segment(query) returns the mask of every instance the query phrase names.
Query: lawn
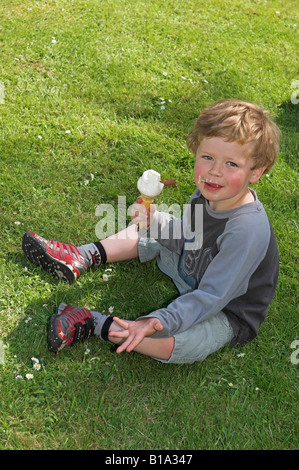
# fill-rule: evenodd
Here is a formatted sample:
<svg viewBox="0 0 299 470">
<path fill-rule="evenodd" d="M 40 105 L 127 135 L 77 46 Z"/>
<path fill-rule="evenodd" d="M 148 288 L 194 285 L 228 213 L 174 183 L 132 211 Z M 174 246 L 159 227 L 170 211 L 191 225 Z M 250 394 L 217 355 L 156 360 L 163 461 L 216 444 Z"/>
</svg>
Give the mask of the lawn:
<svg viewBox="0 0 299 470">
<path fill-rule="evenodd" d="M 174 449 L 245 450 L 298 449 L 298 262 L 297 176 L 298 172 L 298 10 L 296 0 L 183 0 L 75 0 L 2 0 L 0 15 L 0 190 L 0 449 L 17 450 L 161 450 Z M 96 240 L 97 207 L 105 202 L 113 206 L 117 220 L 119 195 L 125 197 L 128 207 L 138 196 L 136 181 L 145 169 L 154 168 L 164 178 L 177 178 L 178 186 L 165 189 L 157 202 L 183 206 L 193 192 L 193 157 L 186 148 L 186 137 L 201 109 L 216 99 L 234 97 L 255 102 L 270 110 L 283 134 L 278 162 L 269 175 L 263 177 L 254 187 L 265 207 L 277 237 L 280 255 L 280 275 L 278 288 L 258 338 L 244 347 L 226 348 L 201 363 L 190 365 L 164 365 L 134 353 L 118 355 L 109 344 L 92 339 L 55 356 L 47 350 L 48 322 L 58 302 L 64 302 L 107 312 L 112 305 L 115 314 L 130 319 L 165 305 L 177 295 L 172 282 L 161 273 L 154 262 L 140 265 L 137 260 L 105 266 L 82 277 L 72 286 L 52 279 L 48 274 L 29 264 L 21 249 L 21 237 L 29 228 L 43 236 L 79 244 Z"/>
</svg>

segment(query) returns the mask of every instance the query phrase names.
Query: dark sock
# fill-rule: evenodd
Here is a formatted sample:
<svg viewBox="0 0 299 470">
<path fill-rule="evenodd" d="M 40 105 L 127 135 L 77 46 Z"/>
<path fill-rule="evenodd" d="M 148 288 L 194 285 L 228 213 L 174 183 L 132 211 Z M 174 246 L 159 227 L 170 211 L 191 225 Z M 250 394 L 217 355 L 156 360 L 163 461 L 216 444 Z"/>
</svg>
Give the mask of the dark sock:
<svg viewBox="0 0 299 470">
<path fill-rule="evenodd" d="M 108 335 L 110 326 L 113 321 L 113 316 L 100 313 L 95 311 L 91 311 L 92 316 L 94 321 L 94 336 L 102 339 L 106 341 L 108 341 Z"/>
<path fill-rule="evenodd" d="M 101 258 L 101 264 L 105 264 L 107 261 L 107 257 L 106 252 L 101 242 L 97 241 L 98 242 L 94 242 L 94 244 L 97 248 L 100 254 Z"/>
<path fill-rule="evenodd" d="M 84 258 L 88 260 L 89 266 L 91 268 L 99 266 L 106 263 L 107 259 L 106 253 L 104 248 L 101 242 L 97 242 L 79 246 L 77 247 L 79 251 Z"/>
</svg>

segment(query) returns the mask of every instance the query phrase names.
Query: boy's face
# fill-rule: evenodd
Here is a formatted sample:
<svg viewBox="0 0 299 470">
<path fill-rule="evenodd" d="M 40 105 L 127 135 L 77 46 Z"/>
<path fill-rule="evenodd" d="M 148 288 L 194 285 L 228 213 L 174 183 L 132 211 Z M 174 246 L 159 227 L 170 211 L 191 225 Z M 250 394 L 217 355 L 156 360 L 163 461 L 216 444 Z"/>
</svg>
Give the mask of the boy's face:
<svg viewBox="0 0 299 470">
<path fill-rule="evenodd" d="M 203 138 L 197 150 L 194 171 L 194 177 L 196 185 L 203 195 L 209 202 L 211 209 L 221 211 L 228 210 L 241 205 L 252 201 L 252 195 L 248 189 L 249 183 L 255 183 L 261 176 L 265 168 L 261 168 L 253 170 L 254 162 L 251 156 L 252 144 L 249 143 L 242 145 L 236 142 L 228 142 L 219 137 Z"/>
</svg>

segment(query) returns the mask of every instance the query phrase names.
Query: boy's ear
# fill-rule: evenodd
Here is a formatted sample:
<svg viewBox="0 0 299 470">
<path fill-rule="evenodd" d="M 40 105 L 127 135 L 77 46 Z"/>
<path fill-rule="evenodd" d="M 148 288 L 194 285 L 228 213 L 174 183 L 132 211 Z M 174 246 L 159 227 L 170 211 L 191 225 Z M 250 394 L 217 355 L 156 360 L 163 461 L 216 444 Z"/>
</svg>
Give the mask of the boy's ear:
<svg viewBox="0 0 299 470">
<path fill-rule="evenodd" d="M 267 166 L 265 166 L 264 167 L 253 169 L 251 177 L 249 181 L 251 183 L 256 183 L 261 177 L 267 168 Z"/>
</svg>

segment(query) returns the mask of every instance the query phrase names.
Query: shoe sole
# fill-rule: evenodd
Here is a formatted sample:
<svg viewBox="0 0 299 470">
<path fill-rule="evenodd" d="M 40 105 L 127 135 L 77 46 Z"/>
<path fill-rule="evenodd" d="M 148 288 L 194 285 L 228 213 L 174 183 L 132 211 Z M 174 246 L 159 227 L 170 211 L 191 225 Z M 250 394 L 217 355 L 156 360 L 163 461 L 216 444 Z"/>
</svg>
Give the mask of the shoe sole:
<svg viewBox="0 0 299 470">
<path fill-rule="evenodd" d="M 61 261 L 57 260 L 48 254 L 43 244 L 30 233 L 25 233 L 22 239 L 22 248 L 29 261 L 34 264 L 43 269 L 50 274 L 55 278 L 64 280 L 71 284 L 75 281 L 75 276 L 71 269 L 66 264 Z"/>
<path fill-rule="evenodd" d="M 48 350 L 51 352 L 58 353 L 62 347 L 63 342 L 61 338 L 58 336 L 56 326 L 56 321 L 57 317 L 59 317 L 61 312 L 61 308 L 60 307 L 64 305 L 64 306 L 67 304 L 60 304 L 57 308 L 55 314 L 52 315 L 50 322 L 48 337 Z"/>
</svg>

